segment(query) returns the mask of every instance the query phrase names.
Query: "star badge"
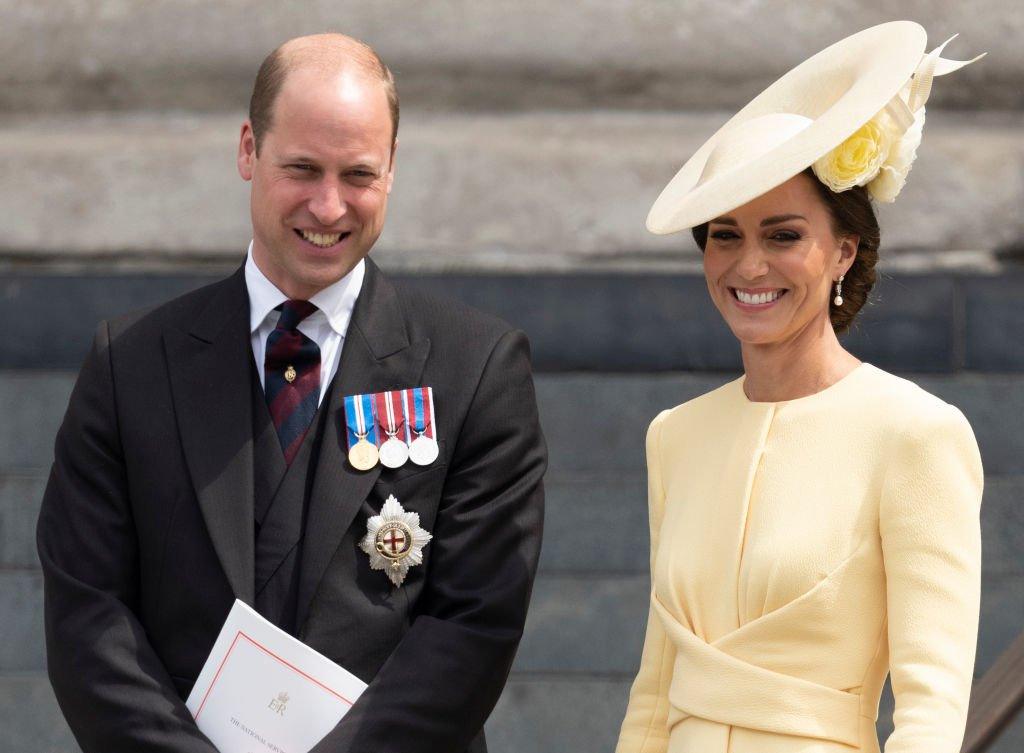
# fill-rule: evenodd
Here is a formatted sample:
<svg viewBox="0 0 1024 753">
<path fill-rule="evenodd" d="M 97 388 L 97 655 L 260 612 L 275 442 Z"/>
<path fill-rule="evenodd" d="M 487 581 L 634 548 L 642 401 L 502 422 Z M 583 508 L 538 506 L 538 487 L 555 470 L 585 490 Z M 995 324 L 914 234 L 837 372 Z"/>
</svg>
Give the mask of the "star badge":
<svg viewBox="0 0 1024 753">
<path fill-rule="evenodd" d="M 379 515 L 370 516 L 367 523 L 367 533 L 358 546 L 369 555 L 371 568 L 375 570 L 384 570 L 394 586 L 401 586 L 410 567 L 421 564 L 423 560 L 422 550 L 432 538 L 432 534 L 420 527 L 418 513 L 405 511 L 394 495 L 390 495 L 385 502 Z"/>
</svg>

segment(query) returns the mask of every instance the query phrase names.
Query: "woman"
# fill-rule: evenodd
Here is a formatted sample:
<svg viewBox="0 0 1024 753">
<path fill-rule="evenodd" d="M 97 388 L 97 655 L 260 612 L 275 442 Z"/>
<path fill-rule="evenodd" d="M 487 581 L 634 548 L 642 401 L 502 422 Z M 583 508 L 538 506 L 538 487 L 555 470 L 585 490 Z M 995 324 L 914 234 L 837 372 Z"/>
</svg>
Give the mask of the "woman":
<svg viewBox="0 0 1024 753">
<path fill-rule="evenodd" d="M 909 382 L 860 361 L 837 340 L 864 303 L 873 282 L 880 237 L 870 198 L 891 202 L 902 186 L 920 138 L 931 78 L 967 65 L 925 52 L 925 30 L 911 22 L 894 22 L 852 36 L 808 60 L 771 86 L 713 136 L 668 185 L 651 211 L 647 227 L 660 234 L 690 228 L 702 251 L 709 294 L 741 345 L 744 377 L 657 416 L 647 433 L 652 589 L 644 651 L 617 747 L 618 753 L 831 753 L 879 750 L 875 727 L 879 695 L 889 672 L 897 705 L 886 753 L 953 753 L 960 750 L 972 677 L 979 607 L 981 463 L 972 430 L 960 412 Z"/>
</svg>

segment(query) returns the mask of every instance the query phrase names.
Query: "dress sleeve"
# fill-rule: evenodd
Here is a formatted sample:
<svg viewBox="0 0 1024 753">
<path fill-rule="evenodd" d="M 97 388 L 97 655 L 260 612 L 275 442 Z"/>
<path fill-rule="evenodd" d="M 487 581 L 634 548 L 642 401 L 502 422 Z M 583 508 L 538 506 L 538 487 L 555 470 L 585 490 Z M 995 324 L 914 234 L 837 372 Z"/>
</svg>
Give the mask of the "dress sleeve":
<svg viewBox="0 0 1024 753">
<path fill-rule="evenodd" d="M 885 745 L 885 753 L 958 753 L 961 749 L 972 682 L 979 614 L 981 555 L 979 513 L 983 484 L 983 472 L 977 444 L 967 420 L 955 407 L 943 405 L 897 437 L 880 502 L 880 529 L 886 577 L 891 682 L 895 699 L 894 731 Z"/>
<path fill-rule="evenodd" d="M 648 614 L 645 640 L 639 669 L 631 690 L 627 709 L 621 728 L 616 753 L 664 753 L 668 745 L 667 715 L 668 711 L 668 693 L 675 656 L 675 648 L 667 636 L 652 604 Z M 668 412 L 663 412 L 653 421 L 648 430 L 646 442 L 650 536 L 650 555 L 652 590 L 653 600 L 655 563 L 665 500 L 660 467 L 659 444 L 662 422 Z"/>
</svg>

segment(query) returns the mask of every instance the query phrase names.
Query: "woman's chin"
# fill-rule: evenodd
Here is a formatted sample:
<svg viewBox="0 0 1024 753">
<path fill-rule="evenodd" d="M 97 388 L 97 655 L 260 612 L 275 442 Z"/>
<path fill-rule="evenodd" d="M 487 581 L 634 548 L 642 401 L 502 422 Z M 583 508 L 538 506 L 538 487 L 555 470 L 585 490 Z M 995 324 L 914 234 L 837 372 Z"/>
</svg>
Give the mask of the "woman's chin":
<svg viewBox="0 0 1024 753">
<path fill-rule="evenodd" d="M 772 326 L 768 323 L 752 323 L 748 322 L 738 323 L 728 322 L 733 334 L 740 343 L 746 345 L 770 345 L 783 340 L 785 335 L 784 327 Z"/>
</svg>

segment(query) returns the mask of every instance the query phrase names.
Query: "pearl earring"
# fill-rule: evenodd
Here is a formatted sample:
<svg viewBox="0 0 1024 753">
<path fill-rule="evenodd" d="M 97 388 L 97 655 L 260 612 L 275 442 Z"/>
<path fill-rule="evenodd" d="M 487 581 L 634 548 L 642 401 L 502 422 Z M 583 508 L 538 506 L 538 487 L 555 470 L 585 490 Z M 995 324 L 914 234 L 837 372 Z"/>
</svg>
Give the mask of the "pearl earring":
<svg viewBox="0 0 1024 753">
<path fill-rule="evenodd" d="M 841 275 L 839 279 L 836 281 L 835 286 L 836 294 L 833 300 L 835 306 L 839 307 L 843 305 L 842 288 L 842 283 L 845 276 Z"/>
</svg>

